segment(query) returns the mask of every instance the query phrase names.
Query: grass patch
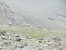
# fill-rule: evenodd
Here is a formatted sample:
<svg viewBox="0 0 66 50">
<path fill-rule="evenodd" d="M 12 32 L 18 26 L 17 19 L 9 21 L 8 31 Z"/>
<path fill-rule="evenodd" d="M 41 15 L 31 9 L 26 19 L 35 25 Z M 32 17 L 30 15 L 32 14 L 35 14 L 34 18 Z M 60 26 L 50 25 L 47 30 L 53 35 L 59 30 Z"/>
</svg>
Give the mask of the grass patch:
<svg viewBox="0 0 66 50">
<path fill-rule="evenodd" d="M 56 36 L 60 36 L 62 38 L 66 38 L 65 35 L 66 32 L 62 31 L 52 30 L 45 29 L 41 29 L 33 27 L 24 27 L 14 26 L 4 25 L 0 25 L 0 31 L 1 31 L 14 32 L 18 34 L 23 35 L 34 38 L 47 37 L 49 37 L 54 36 L 52 37 Z"/>
</svg>

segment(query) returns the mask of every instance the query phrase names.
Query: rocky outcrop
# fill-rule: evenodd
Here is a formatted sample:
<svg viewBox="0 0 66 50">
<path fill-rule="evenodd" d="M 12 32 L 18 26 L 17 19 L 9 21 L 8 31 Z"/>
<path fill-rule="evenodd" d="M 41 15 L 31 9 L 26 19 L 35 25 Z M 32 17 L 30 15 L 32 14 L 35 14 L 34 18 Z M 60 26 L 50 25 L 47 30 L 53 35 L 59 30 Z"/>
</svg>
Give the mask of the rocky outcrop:
<svg viewBox="0 0 66 50">
<path fill-rule="evenodd" d="M 10 8 L 4 2 L 0 2 L 0 18 L 1 18 L 1 22 L 0 23 L 8 23 L 9 22 L 9 23 L 13 23 L 13 22 L 11 22 L 12 21 L 14 20 L 14 15 L 15 15 L 14 12 L 11 11 Z M 10 21 L 10 22 L 9 21 Z"/>
<path fill-rule="evenodd" d="M 19 25 L 24 24 L 24 23 L 21 18 L 21 17 L 14 13 L 7 4 L 4 4 L 6 3 L 2 1 L 2 0 L 0 0 L 0 24 L 4 24 L 15 25 Z"/>
</svg>

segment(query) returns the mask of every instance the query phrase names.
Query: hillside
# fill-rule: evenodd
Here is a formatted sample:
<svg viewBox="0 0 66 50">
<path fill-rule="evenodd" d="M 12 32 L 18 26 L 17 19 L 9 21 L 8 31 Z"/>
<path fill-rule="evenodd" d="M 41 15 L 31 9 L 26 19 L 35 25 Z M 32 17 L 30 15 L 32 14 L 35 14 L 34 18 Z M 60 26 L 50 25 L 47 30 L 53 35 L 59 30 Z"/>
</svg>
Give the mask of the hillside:
<svg viewBox="0 0 66 50">
<path fill-rule="evenodd" d="M 41 29 L 33 27 L 20 27 L 5 25 L 0 25 L 0 49 L 3 50 L 62 50 L 60 49 L 65 50 L 66 50 L 66 32 L 62 31 L 51 30 L 45 29 Z"/>
<path fill-rule="evenodd" d="M 65 10 L 66 6 L 65 3 L 66 5 L 66 1 L 64 0 L 54 0 L 56 1 L 50 0 L 51 1 L 45 0 L 40 0 L 42 1 L 38 0 L 27 0 L 29 1 L 25 0 L 18 0 L 20 1 L 16 0 L 8 0 L 4 2 L 9 6 L 12 11 L 13 11 L 18 15 L 19 15 L 22 20 L 27 23 L 33 26 L 38 27 L 50 29 L 62 30 L 66 30 L 66 10 L 65 12 L 66 8 Z M 17 11 L 16 12 L 16 10 L 17 10 Z M 22 21 L 21 20 L 21 22 L 22 22 Z"/>
<path fill-rule="evenodd" d="M 66 50 L 66 1 L 64 0 L 0 0 L 0 50 Z"/>
</svg>

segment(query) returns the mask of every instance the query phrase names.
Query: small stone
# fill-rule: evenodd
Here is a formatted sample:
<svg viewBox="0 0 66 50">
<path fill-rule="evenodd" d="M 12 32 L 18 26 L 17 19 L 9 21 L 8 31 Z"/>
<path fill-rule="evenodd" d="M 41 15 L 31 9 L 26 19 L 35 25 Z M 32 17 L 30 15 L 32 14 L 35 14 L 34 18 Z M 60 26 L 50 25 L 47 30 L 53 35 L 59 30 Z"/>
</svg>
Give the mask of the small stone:
<svg viewBox="0 0 66 50">
<path fill-rule="evenodd" d="M 18 35 L 15 37 L 20 37 Z"/>
<path fill-rule="evenodd" d="M 41 48 L 37 49 L 40 50 L 44 50 Z"/>
<path fill-rule="evenodd" d="M 19 39 L 16 39 L 16 41 L 21 41 L 20 37 Z"/>
<path fill-rule="evenodd" d="M 64 50 L 61 48 L 59 48 L 59 50 Z"/>
<path fill-rule="evenodd" d="M 6 36 L 2 36 L 3 41 L 4 40 L 7 40 L 9 38 Z"/>
<path fill-rule="evenodd" d="M 56 38 L 54 38 L 52 39 L 56 41 L 60 41 L 62 40 L 58 37 L 54 37 Z"/>
<path fill-rule="evenodd" d="M 39 43 L 42 43 L 42 41 L 39 41 Z"/>
<path fill-rule="evenodd" d="M 20 46 L 19 48 L 24 48 L 24 46 Z"/>
</svg>

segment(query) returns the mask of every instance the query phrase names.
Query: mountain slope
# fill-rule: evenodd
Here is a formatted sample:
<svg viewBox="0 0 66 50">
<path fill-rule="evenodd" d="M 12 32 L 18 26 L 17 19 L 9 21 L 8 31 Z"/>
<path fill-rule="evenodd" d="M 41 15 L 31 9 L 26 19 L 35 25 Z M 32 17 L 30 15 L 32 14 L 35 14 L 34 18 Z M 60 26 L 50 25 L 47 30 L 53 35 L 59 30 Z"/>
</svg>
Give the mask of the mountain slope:
<svg viewBox="0 0 66 50">
<path fill-rule="evenodd" d="M 3 2 L 0 2 L 0 24 L 8 24 L 17 25 L 21 24 L 20 25 L 24 22 L 21 23 L 21 21 L 22 21 L 20 17 L 13 12 L 9 7 L 8 5 Z"/>
<path fill-rule="evenodd" d="M 51 1 L 47 0 L 40 0 L 42 1 L 38 0 L 6 0 L 5 3 L 9 6 L 11 10 L 15 12 L 18 16 L 19 16 L 21 17 L 16 17 L 15 21 L 16 19 L 21 18 L 19 20 L 21 19 L 21 21 L 19 21 L 17 20 L 18 22 L 23 23 L 24 22 L 29 24 L 33 26 L 45 28 L 51 29 L 62 30 L 66 30 L 66 17 L 65 19 L 66 15 L 66 10 L 65 12 L 66 8 L 65 10 L 66 6 L 65 3 L 66 5 L 66 1 L 64 0 L 54 0 L 56 1 L 50 0 Z M 17 11 L 16 12 L 16 10 L 17 10 Z M 16 23 L 17 23 L 17 22 L 16 21 Z M 19 23 L 19 25 L 20 25 L 20 24 Z"/>
</svg>

